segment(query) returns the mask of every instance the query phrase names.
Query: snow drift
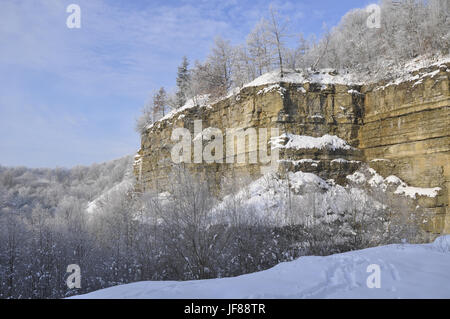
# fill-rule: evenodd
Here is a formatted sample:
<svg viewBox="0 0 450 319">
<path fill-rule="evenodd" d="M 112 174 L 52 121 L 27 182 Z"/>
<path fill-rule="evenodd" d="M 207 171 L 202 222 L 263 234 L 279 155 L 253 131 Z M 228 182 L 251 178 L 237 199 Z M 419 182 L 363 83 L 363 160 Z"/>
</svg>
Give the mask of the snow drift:
<svg viewBox="0 0 450 319">
<path fill-rule="evenodd" d="M 294 261 L 282 263 L 268 270 L 236 277 L 182 282 L 169 281 L 151 282 L 140 282 L 108 288 L 83 295 L 76 296 L 72 298 L 206 298 L 320 298 L 450 298 L 450 235 L 437 238 L 432 244 L 397 244 L 366 249 L 323 257 L 309 256 L 300 258 Z M 368 278 L 372 273 L 368 272 L 368 266 L 374 264 L 380 266 L 380 288 L 368 288 L 367 283 Z"/>
</svg>

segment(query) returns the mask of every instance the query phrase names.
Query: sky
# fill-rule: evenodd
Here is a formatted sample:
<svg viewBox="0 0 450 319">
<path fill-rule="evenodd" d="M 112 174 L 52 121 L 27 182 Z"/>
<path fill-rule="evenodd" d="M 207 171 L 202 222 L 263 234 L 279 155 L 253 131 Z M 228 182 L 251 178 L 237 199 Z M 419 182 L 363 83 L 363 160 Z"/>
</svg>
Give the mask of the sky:
<svg viewBox="0 0 450 319">
<path fill-rule="evenodd" d="M 135 121 L 144 105 L 159 87 L 174 88 L 177 68 L 185 54 L 191 62 L 206 58 L 216 36 L 221 36 L 235 44 L 243 43 L 251 30 L 260 19 L 268 16 L 268 9 L 271 4 L 289 21 L 289 30 L 293 40 L 300 31 L 306 36 L 315 34 L 320 38 L 324 23 L 329 27 L 335 26 L 346 12 L 354 8 L 363 8 L 375 1 L 357 0 L 296 0 L 276 1 L 254 0 L 182 0 L 178 1 L 160 0 L 0 0 L 0 166 L 69 167 L 103 162 L 136 153 L 140 146 L 140 138 L 134 130 Z M 81 28 L 67 28 L 66 21 L 70 14 L 65 11 L 72 2 L 81 8 Z"/>
</svg>

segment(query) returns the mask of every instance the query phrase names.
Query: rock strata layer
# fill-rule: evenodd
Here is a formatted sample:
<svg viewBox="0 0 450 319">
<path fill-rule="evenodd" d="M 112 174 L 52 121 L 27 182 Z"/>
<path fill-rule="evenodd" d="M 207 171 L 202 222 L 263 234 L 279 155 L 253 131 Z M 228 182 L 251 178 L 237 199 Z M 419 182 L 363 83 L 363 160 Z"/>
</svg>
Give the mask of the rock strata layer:
<svg viewBox="0 0 450 319">
<path fill-rule="evenodd" d="M 450 233 L 449 189 L 450 183 L 450 103 L 449 84 L 450 62 L 415 71 L 407 80 L 394 82 L 382 81 L 366 85 L 353 85 L 310 83 L 282 83 L 243 88 L 238 93 L 207 106 L 197 106 L 183 109 L 151 126 L 142 136 L 141 148 L 136 156 L 134 171 L 138 181 L 137 188 L 142 191 L 150 189 L 161 191 L 168 189 L 168 176 L 175 165 L 171 156 L 171 150 L 177 142 L 171 139 L 174 128 L 188 128 L 194 139 L 195 121 L 202 120 L 202 130 L 211 127 L 219 129 L 223 134 L 223 150 L 222 163 L 194 163 L 182 164 L 188 169 L 207 181 L 213 189 L 219 190 L 223 179 L 239 175 L 255 179 L 261 176 L 265 165 L 258 156 L 262 146 L 267 147 L 272 127 L 278 129 L 279 135 L 286 135 L 279 149 L 279 170 L 312 172 L 325 179 L 333 179 L 340 184 L 345 184 L 347 176 L 366 163 L 384 177 L 395 174 L 409 185 L 426 188 L 441 187 L 437 197 L 418 197 L 418 203 L 435 212 L 431 228 L 434 233 Z M 258 134 L 262 144 L 246 141 L 245 148 L 237 151 L 246 154 L 246 163 L 227 163 L 227 137 L 231 138 L 231 130 L 267 129 L 268 137 Z M 301 144 L 302 136 L 320 138 L 326 135 L 338 137 L 347 143 L 347 147 L 329 147 L 321 145 Z M 290 148 L 289 136 L 296 136 L 300 143 Z M 256 155 L 257 163 L 251 163 L 249 159 Z M 212 141 L 203 141 L 204 147 Z"/>
</svg>

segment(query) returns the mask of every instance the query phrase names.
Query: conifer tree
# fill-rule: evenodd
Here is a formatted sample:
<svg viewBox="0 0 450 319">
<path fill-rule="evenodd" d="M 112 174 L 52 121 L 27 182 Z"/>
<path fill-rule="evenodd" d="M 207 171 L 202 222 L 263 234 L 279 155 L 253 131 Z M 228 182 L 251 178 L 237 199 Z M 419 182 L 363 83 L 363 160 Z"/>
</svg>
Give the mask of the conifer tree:
<svg viewBox="0 0 450 319">
<path fill-rule="evenodd" d="M 188 68 L 189 64 L 188 60 L 186 56 L 184 56 L 183 59 L 182 63 L 178 68 L 178 70 L 176 82 L 178 89 L 176 93 L 177 108 L 178 107 L 182 107 L 186 102 L 187 98 L 190 79 L 189 69 Z"/>
</svg>

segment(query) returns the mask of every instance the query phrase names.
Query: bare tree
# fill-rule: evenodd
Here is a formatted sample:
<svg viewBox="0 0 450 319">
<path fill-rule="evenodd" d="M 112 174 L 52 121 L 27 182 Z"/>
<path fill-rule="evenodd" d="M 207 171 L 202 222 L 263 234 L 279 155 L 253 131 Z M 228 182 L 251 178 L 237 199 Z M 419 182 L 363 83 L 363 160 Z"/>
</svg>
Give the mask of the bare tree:
<svg viewBox="0 0 450 319">
<path fill-rule="evenodd" d="M 234 56 L 232 68 L 232 81 L 235 86 L 240 87 L 247 83 L 251 81 L 255 78 L 255 70 L 254 66 L 251 62 L 251 59 L 247 51 L 245 46 L 241 45 L 234 49 Z"/>
<path fill-rule="evenodd" d="M 325 34 L 323 39 L 321 43 L 320 50 L 321 51 L 318 55 L 316 60 L 312 66 L 310 67 L 314 70 L 315 70 L 321 61 L 326 55 L 328 51 L 328 47 L 330 42 L 331 36 L 329 29 L 327 28 L 325 24 L 324 23 Z"/>
<path fill-rule="evenodd" d="M 271 5 L 270 9 L 270 13 L 271 19 L 268 25 L 269 29 L 268 30 L 271 36 L 272 45 L 274 45 L 276 49 L 278 58 L 281 78 L 284 76 L 283 69 L 283 53 L 282 55 L 284 44 L 284 39 L 287 35 L 287 28 L 288 26 L 287 21 L 281 22 L 280 16 L 278 12 Z"/>
<path fill-rule="evenodd" d="M 269 39 L 270 37 L 268 23 L 265 19 L 261 19 L 250 33 L 247 38 L 247 45 L 249 53 L 250 58 L 255 67 L 257 71 L 257 75 L 260 76 L 265 72 L 270 71 L 272 63 L 272 49 L 271 44 Z"/>
<path fill-rule="evenodd" d="M 148 126 L 153 123 L 155 119 L 154 116 L 154 108 L 153 101 L 148 101 L 142 109 L 141 112 L 140 116 L 137 118 L 135 126 L 135 131 L 139 133 L 139 134 L 143 134 Z"/>
<path fill-rule="evenodd" d="M 227 93 L 227 91 L 231 88 L 232 84 L 232 67 L 234 59 L 234 50 L 229 41 L 224 39 L 220 37 L 216 37 L 212 51 L 207 60 L 209 64 L 210 68 L 209 72 L 211 72 L 210 76 L 211 80 L 218 81 L 213 85 L 223 94 Z"/>
<path fill-rule="evenodd" d="M 153 116 L 154 120 L 160 119 L 160 118 L 164 117 L 167 104 L 167 94 L 164 88 L 165 87 L 161 87 L 158 92 L 154 95 L 153 100 Z"/>
</svg>

